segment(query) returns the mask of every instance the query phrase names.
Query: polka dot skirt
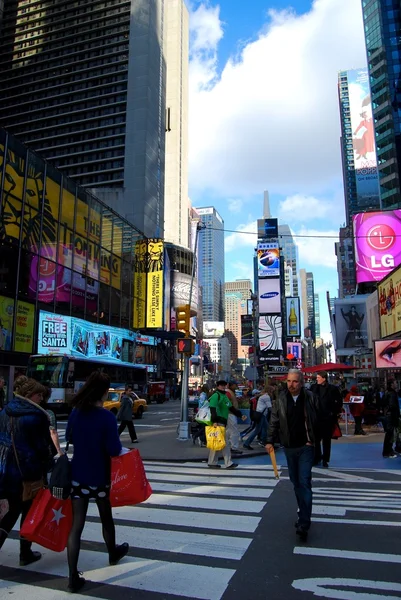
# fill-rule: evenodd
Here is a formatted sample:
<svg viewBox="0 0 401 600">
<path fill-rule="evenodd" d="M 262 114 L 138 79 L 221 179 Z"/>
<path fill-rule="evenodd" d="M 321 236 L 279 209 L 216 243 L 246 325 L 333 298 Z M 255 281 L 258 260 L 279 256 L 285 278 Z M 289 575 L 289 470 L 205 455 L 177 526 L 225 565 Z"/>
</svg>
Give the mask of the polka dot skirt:
<svg viewBox="0 0 401 600">
<path fill-rule="evenodd" d="M 91 499 L 95 499 L 108 498 L 110 494 L 110 485 L 102 486 L 88 486 L 84 484 L 81 484 L 75 481 L 72 481 L 71 496 L 72 499 L 86 498 Z"/>
</svg>

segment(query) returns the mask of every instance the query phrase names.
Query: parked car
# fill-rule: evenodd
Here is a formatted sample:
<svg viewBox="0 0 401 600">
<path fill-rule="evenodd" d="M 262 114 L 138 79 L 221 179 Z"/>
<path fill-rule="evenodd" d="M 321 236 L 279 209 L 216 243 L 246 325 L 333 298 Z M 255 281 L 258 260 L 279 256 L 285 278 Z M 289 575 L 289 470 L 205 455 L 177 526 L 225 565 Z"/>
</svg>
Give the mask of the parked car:
<svg viewBox="0 0 401 600">
<path fill-rule="evenodd" d="M 118 412 L 121 405 L 121 396 L 125 393 L 125 389 L 118 389 L 110 388 L 108 394 L 107 398 L 103 404 L 104 408 L 111 411 L 113 414 L 117 415 Z M 138 395 L 133 392 L 131 394 L 134 400 L 133 405 L 133 414 L 136 419 L 141 419 L 144 413 L 147 409 L 147 404 L 146 400 L 138 397 Z"/>
</svg>

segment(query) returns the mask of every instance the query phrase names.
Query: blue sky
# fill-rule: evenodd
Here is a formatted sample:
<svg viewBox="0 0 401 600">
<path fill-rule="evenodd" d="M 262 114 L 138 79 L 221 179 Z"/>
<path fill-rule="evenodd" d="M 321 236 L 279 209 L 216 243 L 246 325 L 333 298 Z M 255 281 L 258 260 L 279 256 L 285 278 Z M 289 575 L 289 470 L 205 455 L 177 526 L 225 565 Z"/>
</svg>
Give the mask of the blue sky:
<svg viewBox="0 0 401 600">
<path fill-rule="evenodd" d="M 319 294 L 323 338 L 329 339 L 329 321 L 325 301 L 326 289 L 333 296 L 337 296 L 338 282 L 334 246 L 339 228 L 344 222 L 344 202 L 341 163 L 337 76 L 339 70 L 364 66 L 366 61 L 360 0 L 235 0 L 189 1 L 191 34 L 189 142 L 190 198 L 195 207 L 214 205 L 224 220 L 226 232 L 225 267 L 227 281 L 252 276 L 252 259 L 256 242 L 256 220 L 262 216 L 264 190 L 269 190 L 272 215 L 290 226 L 299 247 L 300 267 L 314 273 L 315 291 Z"/>
</svg>

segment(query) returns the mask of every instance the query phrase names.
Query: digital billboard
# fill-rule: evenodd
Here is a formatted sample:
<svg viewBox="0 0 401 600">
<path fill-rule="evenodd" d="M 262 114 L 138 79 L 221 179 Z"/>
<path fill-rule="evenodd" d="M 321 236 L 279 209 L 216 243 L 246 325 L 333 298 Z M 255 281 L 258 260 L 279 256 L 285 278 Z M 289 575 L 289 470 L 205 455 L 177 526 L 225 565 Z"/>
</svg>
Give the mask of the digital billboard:
<svg viewBox="0 0 401 600">
<path fill-rule="evenodd" d="M 357 283 L 379 281 L 388 274 L 395 267 L 401 265 L 401 209 L 390 211 L 373 212 L 361 213 L 353 216 L 353 223 L 355 247 L 356 277 Z"/>
<path fill-rule="evenodd" d="M 287 342 L 287 355 L 292 354 L 294 358 L 294 359 L 301 360 L 302 358 L 302 344 L 299 342 Z"/>
<path fill-rule="evenodd" d="M 224 326 L 224 322 L 208 321 L 203 321 L 203 338 L 219 338 L 224 336 L 224 332 L 225 330 Z"/>
<path fill-rule="evenodd" d="M 259 317 L 259 357 L 261 362 L 279 363 L 283 348 L 282 341 L 282 320 L 281 315 L 264 315 Z"/>
<path fill-rule="evenodd" d="M 258 242 L 257 247 L 258 275 L 258 277 L 267 277 L 271 276 L 278 277 L 280 276 L 280 255 L 278 243 L 274 242 Z"/>
<path fill-rule="evenodd" d="M 381 337 L 387 337 L 395 334 L 401 332 L 401 268 L 400 266 L 378 284 L 378 297 L 380 321 L 380 333 Z"/>
<path fill-rule="evenodd" d="M 366 308 L 366 296 L 355 296 L 355 297 L 343 299 L 334 299 L 334 306 L 335 335 L 336 349 L 336 354 L 340 356 L 354 355 L 358 349 L 368 348 L 368 338 Z"/>
<path fill-rule="evenodd" d="M 241 346 L 253 346 L 253 322 L 252 315 L 241 315 Z"/>
<path fill-rule="evenodd" d="M 258 279 L 259 314 L 276 314 L 281 313 L 280 279 L 267 278 L 265 279 Z"/>
<path fill-rule="evenodd" d="M 34 331 L 35 305 L 18 300 L 15 312 L 15 300 L 0 295 L 0 351 L 11 350 L 22 352 L 32 353 L 33 349 Z M 13 340 L 13 324 L 14 318 L 16 319 L 15 326 L 15 336 Z"/>
<path fill-rule="evenodd" d="M 300 297 L 286 297 L 286 333 L 287 337 L 300 337 L 301 333 L 300 303 Z"/>
<path fill-rule="evenodd" d="M 379 340 L 374 342 L 374 349 L 376 368 L 378 369 L 401 368 L 401 339 L 397 339 L 393 340 L 389 339 L 390 340 Z"/>
<path fill-rule="evenodd" d="M 349 98 L 349 106 L 351 121 L 353 142 L 354 166 L 356 179 L 357 205 L 363 209 L 379 205 L 379 189 L 374 126 L 368 71 L 366 67 L 361 69 L 348 70 L 347 75 Z"/>
<path fill-rule="evenodd" d="M 274 218 L 268 219 L 257 219 L 257 231 L 258 239 L 269 238 L 278 238 L 278 219 Z"/>
</svg>

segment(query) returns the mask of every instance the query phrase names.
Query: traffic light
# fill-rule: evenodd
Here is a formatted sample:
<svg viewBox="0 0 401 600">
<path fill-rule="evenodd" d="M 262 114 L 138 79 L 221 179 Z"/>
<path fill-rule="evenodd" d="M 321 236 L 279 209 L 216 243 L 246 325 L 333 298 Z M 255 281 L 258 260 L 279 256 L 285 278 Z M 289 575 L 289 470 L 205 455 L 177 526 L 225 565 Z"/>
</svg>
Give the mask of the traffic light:
<svg viewBox="0 0 401 600">
<path fill-rule="evenodd" d="M 178 353 L 184 354 L 188 354 L 193 355 L 194 351 L 194 343 L 192 339 L 190 338 L 182 338 L 177 340 L 177 347 Z"/>
<path fill-rule="evenodd" d="M 176 309 L 176 326 L 177 330 L 180 330 L 185 332 L 187 336 L 189 336 L 190 328 L 190 304 L 179 306 Z"/>
</svg>

